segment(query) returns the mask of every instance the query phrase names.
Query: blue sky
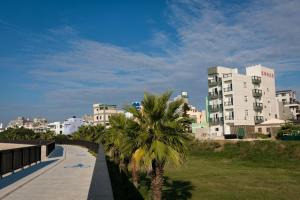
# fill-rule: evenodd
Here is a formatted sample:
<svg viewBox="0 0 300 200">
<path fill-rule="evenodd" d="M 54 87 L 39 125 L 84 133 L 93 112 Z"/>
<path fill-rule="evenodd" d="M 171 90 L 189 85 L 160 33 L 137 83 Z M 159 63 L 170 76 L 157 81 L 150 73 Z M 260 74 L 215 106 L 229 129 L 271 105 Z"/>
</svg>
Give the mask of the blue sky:
<svg viewBox="0 0 300 200">
<path fill-rule="evenodd" d="M 67 1 L 33 1 L 3 0 L 0 7 L 0 122 L 6 122 L 18 116 L 46 116 L 50 121 L 63 119 L 74 115 L 79 116 L 92 113 L 91 104 L 97 102 L 114 103 L 120 106 L 141 99 L 144 91 L 161 92 L 170 88 L 175 94 L 185 89 L 189 92 L 192 103 L 199 108 L 203 108 L 207 89 L 206 71 L 208 66 L 222 65 L 242 68 L 246 65 L 259 63 L 276 69 L 276 85 L 278 89 L 294 89 L 300 94 L 299 80 L 300 74 L 300 2 L 296 0 L 285 1 L 281 0 L 271 0 L 237 1 L 174 0 L 166 1 L 161 0 L 143 1 L 134 0 L 126 1 L 81 1 L 77 0 Z"/>
</svg>

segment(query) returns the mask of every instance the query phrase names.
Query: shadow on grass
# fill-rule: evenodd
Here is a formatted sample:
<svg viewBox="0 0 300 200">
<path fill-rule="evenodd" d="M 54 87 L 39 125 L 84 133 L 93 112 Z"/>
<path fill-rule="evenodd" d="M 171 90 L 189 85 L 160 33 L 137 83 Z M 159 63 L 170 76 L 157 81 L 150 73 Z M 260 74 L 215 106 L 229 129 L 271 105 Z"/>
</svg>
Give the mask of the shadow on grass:
<svg viewBox="0 0 300 200">
<path fill-rule="evenodd" d="M 142 200 L 143 198 L 142 196 L 132 183 L 132 182 L 129 181 L 129 179 L 124 172 L 120 172 L 119 168 L 116 164 L 109 160 L 109 158 L 106 158 L 107 164 L 108 169 L 111 181 L 114 197 L 115 200 Z"/>
<path fill-rule="evenodd" d="M 186 200 L 191 198 L 192 196 L 192 191 L 194 188 L 190 181 L 187 181 L 173 180 L 168 177 L 164 177 L 163 200 L 164 199 L 175 199 Z"/>
</svg>

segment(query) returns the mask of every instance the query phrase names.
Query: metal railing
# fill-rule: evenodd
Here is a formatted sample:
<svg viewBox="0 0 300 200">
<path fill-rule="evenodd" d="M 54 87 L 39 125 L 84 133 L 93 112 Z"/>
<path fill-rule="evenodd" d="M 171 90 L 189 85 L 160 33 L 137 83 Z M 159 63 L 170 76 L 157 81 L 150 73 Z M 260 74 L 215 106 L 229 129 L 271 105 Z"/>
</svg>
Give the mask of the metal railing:
<svg viewBox="0 0 300 200">
<path fill-rule="evenodd" d="M 234 117 L 232 116 L 225 116 L 225 120 L 234 120 Z"/>
<path fill-rule="evenodd" d="M 224 93 L 225 92 L 229 92 L 232 91 L 232 87 L 227 87 L 223 88 Z"/>
<path fill-rule="evenodd" d="M 257 76 L 252 76 L 252 82 L 253 84 L 257 84 L 261 83 L 261 77 Z"/>
<path fill-rule="evenodd" d="M 36 163 L 41 160 L 41 148 L 40 144 L 35 146 L 23 147 L 11 149 L 4 150 L 0 150 L 0 177 L 1 179 L 3 175 L 12 172 L 13 174 L 15 170 L 23 168 L 26 166 L 30 166 L 31 164 Z"/>
<path fill-rule="evenodd" d="M 210 112 L 216 112 L 221 111 L 223 107 L 222 104 L 219 104 L 215 105 L 209 105 L 209 108 Z"/>
<path fill-rule="evenodd" d="M 0 143 L 6 143 L 21 144 L 38 145 L 45 145 L 46 147 L 46 156 L 48 156 L 55 148 L 55 141 L 51 140 L 0 140 Z"/>
<path fill-rule="evenodd" d="M 227 78 L 232 77 L 232 74 L 230 72 L 229 74 L 225 74 L 224 73 L 223 78 Z"/>
<path fill-rule="evenodd" d="M 258 102 L 254 102 L 256 103 L 253 103 L 254 110 L 262 110 L 263 108 L 263 104 Z"/>
<path fill-rule="evenodd" d="M 233 102 L 232 101 L 231 101 L 224 102 L 224 105 L 227 106 L 232 106 L 233 104 Z"/>
<path fill-rule="evenodd" d="M 261 97 L 262 95 L 262 90 L 258 89 L 253 89 L 252 92 L 254 97 Z"/>
<path fill-rule="evenodd" d="M 81 146 L 85 147 L 91 151 L 94 151 L 92 152 L 97 153 L 99 148 L 99 144 L 93 142 L 81 140 L 73 140 L 64 139 L 60 140 L 56 140 L 57 145 L 58 144 L 75 145 Z"/>
<path fill-rule="evenodd" d="M 257 125 L 257 123 L 261 123 L 265 120 L 263 120 L 263 116 L 254 116 L 254 120 Z"/>
</svg>

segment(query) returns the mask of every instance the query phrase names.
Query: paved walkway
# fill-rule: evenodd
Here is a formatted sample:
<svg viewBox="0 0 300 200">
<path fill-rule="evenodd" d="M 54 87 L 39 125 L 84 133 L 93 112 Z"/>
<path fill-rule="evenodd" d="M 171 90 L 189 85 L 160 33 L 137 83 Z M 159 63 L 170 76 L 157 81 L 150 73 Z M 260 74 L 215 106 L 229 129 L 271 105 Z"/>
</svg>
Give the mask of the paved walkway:
<svg viewBox="0 0 300 200">
<path fill-rule="evenodd" d="M 15 200 L 19 199 L 26 200 L 45 200 L 49 199 L 53 200 L 64 199 L 87 199 L 96 158 L 89 153 L 85 148 L 77 146 L 65 145 L 57 147 L 51 155 L 51 158 L 37 165 L 26 169 L 4 178 L 0 182 L 0 199 L 11 200 Z M 21 173 L 29 173 L 28 175 L 22 177 Z M 27 171 L 34 170 L 34 167 L 38 169 L 30 173 Z M 19 176 L 23 178 L 14 181 Z M 7 185 L 4 188 L 3 185 Z"/>
</svg>

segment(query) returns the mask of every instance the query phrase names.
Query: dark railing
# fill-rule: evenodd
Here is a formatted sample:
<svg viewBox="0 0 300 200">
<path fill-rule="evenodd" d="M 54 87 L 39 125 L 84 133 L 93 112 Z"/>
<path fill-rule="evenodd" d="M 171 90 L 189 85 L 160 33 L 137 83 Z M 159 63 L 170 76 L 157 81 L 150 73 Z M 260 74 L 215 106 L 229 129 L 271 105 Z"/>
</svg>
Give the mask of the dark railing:
<svg viewBox="0 0 300 200">
<path fill-rule="evenodd" d="M 234 117 L 232 116 L 225 116 L 225 120 L 234 120 Z"/>
<path fill-rule="evenodd" d="M 210 112 L 216 112 L 221 111 L 223 107 L 222 104 L 219 104 L 215 105 L 209 105 L 209 108 Z"/>
<path fill-rule="evenodd" d="M 262 110 L 263 108 L 263 104 L 258 102 L 256 102 L 253 104 L 254 110 Z"/>
<path fill-rule="evenodd" d="M 56 140 L 57 145 L 58 144 L 75 145 L 81 146 L 85 147 L 91 151 L 94 151 L 92 152 L 97 153 L 99 148 L 99 144 L 93 142 L 81 140 L 71 140 L 64 139 L 60 140 Z"/>
<path fill-rule="evenodd" d="M 256 76 L 252 76 L 252 83 L 257 84 L 261 83 L 261 77 Z"/>
<path fill-rule="evenodd" d="M 208 95 L 210 99 L 214 99 L 222 97 L 222 91 L 218 91 L 220 92 L 209 92 Z"/>
<path fill-rule="evenodd" d="M 40 144 L 35 146 L 23 147 L 11 149 L 4 150 L 0 150 L 0 179 L 5 174 L 12 172 L 12 174 L 15 170 L 23 168 L 26 166 L 33 164 L 31 163 L 36 163 L 41 160 L 41 148 Z"/>
<path fill-rule="evenodd" d="M 256 124 L 258 123 L 262 123 L 264 121 L 263 116 L 254 116 L 254 120 Z"/>
<path fill-rule="evenodd" d="M 46 147 L 46 156 L 48 156 L 55 148 L 55 141 L 45 140 L 0 140 L 0 143 L 5 143 L 22 144 L 39 145 L 45 145 Z"/>
<path fill-rule="evenodd" d="M 262 95 L 262 90 L 258 89 L 253 89 L 253 91 L 252 92 L 254 97 L 261 97 Z"/>
</svg>

